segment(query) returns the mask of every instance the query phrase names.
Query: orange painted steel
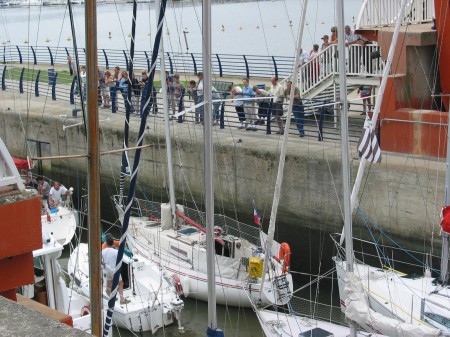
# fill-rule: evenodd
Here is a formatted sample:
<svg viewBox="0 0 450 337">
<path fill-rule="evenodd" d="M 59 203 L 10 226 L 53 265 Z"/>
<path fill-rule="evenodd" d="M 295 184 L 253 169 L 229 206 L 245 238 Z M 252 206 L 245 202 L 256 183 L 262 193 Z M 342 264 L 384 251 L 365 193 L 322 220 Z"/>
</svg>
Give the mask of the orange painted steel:
<svg viewBox="0 0 450 337">
<path fill-rule="evenodd" d="M 0 226 L 2 229 L 3 238 L 0 244 L 0 292 L 10 299 L 15 300 L 15 292 L 17 287 L 32 283 L 34 283 L 34 268 L 32 251 L 42 247 L 42 240 L 41 219 L 40 215 L 41 209 L 41 202 L 39 198 L 32 198 L 30 199 L 5 204 L 0 207 Z"/>
<path fill-rule="evenodd" d="M 32 251 L 37 249 L 42 248 L 41 212 L 41 201 L 38 197 L 30 199 L 11 203 L 0 206 L 0 226 L 2 229 L 2 235 L 3 239 L 0 245 L 0 260 L 2 259 Z"/>
<path fill-rule="evenodd" d="M 67 325 L 73 327 L 73 320 L 71 316 L 50 308 L 49 307 L 21 295 L 17 295 L 17 302 L 22 305 L 47 317 L 57 320 L 62 323 Z"/>
</svg>

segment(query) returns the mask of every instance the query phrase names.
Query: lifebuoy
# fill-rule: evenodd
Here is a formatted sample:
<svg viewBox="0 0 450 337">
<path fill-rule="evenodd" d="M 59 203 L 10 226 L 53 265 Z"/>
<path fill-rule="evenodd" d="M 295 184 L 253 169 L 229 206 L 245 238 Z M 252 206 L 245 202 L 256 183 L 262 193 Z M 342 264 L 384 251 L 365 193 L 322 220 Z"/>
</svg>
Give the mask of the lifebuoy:
<svg viewBox="0 0 450 337">
<path fill-rule="evenodd" d="M 85 316 L 90 314 L 90 306 L 88 305 L 84 306 L 83 306 L 81 310 L 81 316 Z"/>
<path fill-rule="evenodd" d="M 285 273 L 289 270 L 288 269 L 290 266 L 291 250 L 289 244 L 285 242 L 284 242 L 280 244 L 279 257 L 280 262 L 283 261 L 282 271 Z"/>
</svg>

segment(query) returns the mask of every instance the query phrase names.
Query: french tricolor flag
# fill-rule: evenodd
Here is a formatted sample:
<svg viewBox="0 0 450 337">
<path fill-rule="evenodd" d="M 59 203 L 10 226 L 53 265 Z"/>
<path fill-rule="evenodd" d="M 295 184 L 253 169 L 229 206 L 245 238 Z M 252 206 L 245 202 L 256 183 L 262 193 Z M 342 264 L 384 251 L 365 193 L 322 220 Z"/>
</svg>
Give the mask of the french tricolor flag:
<svg viewBox="0 0 450 337">
<path fill-rule="evenodd" d="M 254 223 L 259 226 L 261 226 L 261 219 L 257 210 L 256 207 L 254 200 L 253 201 L 254 218 Z"/>
</svg>

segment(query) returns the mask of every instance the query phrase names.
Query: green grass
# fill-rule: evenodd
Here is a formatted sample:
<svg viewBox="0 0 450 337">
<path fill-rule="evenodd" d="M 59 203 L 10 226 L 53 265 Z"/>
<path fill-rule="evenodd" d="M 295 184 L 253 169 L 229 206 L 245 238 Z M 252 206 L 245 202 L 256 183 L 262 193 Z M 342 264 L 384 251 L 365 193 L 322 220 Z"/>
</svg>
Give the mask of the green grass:
<svg viewBox="0 0 450 337">
<path fill-rule="evenodd" d="M 33 69 L 14 67 L 7 67 L 6 72 L 6 77 L 13 80 L 18 81 L 20 80 L 20 76 L 23 68 L 24 69 L 23 80 L 28 81 L 35 82 L 39 70 Z M 57 84 L 71 84 L 72 82 L 73 76 L 70 75 L 68 71 L 58 71 Z M 41 70 L 39 78 L 39 82 L 48 83 L 48 71 Z"/>
</svg>

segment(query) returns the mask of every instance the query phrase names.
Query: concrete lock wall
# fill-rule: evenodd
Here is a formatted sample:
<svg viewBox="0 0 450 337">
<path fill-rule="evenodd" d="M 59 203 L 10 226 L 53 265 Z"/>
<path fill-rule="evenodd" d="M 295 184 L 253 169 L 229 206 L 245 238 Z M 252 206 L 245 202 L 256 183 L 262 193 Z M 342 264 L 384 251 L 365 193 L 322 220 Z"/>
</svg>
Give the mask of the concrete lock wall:
<svg viewBox="0 0 450 337">
<path fill-rule="evenodd" d="M 439 236 L 439 213 L 442 206 L 444 179 L 444 164 L 437 161 L 390 154 L 384 156 L 382 164 L 370 166 L 366 171 L 362 186 L 363 195 L 361 206 L 368 220 L 383 226 L 383 230 L 397 238 L 417 243 L 430 243 L 432 233 L 437 243 Z M 327 232 L 340 232 L 343 224 L 341 212 L 342 197 L 340 145 L 336 143 L 318 142 L 314 140 L 302 141 L 290 140 L 286 162 L 281 200 L 278 212 L 279 221 L 293 224 L 299 228 L 320 228 Z M 278 164 L 280 142 L 246 134 L 237 136 L 224 134 L 214 135 L 215 147 L 215 198 L 216 208 L 252 215 L 251 199 L 254 199 L 260 210 L 265 210 L 267 225 L 271 206 Z M 51 155 L 85 154 L 86 146 L 84 127 L 74 127 L 63 130 L 64 118 L 52 115 L 22 118 L 22 123 L 14 111 L 4 111 L 1 118 L 1 136 L 13 155 L 24 157 L 24 129 L 28 130 L 31 139 L 50 143 Z M 179 135 L 173 140 L 175 170 L 174 174 L 177 198 L 188 200 L 194 199 L 200 205 L 203 200 L 202 131 L 197 131 L 194 136 Z M 157 196 L 157 200 L 165 199 L 168 181 L 167 177 L 165 141 L 163 131 L 159 130 L 153 132 L 148 130 L 143 144 L 151 143 L 155 146 L 143 150 L 141 160 L 138 183 L 147 196 Z M 101 151 L 121 149 L 123 140 L 123 115 L 100 129 Z M 88 162 L 84 159 L 61 159 L 51 161 L 51 171 L 44 173 L 53 178 L 66 175 L 68 171 L 85 173 Z M 102 156 L 102 184 L 118 183 L 121 154 Z M 365 231 L 361 229 L 362 221 L 356 215 L 354 236 L 364 235 Z M 359 159 L 352 159 L 352 185 L 356 175 Z M 130 137 L 130 146 L 135 146 L 137 127 L 133 127 Z M 351 144 L 352 158 L 357 157 L 355 150 L 356 146 Z M 134 152 L 129 156 L 132 164 Z"/>
</svg>

